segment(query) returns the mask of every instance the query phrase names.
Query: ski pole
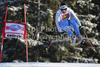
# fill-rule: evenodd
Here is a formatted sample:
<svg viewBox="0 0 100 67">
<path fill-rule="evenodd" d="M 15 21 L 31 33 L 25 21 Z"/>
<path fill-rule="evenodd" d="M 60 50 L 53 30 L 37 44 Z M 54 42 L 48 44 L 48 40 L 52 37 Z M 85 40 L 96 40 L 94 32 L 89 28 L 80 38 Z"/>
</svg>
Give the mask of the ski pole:
<svg viewBox="0 0 100 67">
<path fill-rule="evenodd" d="M 87 35 L 86 32 L 84 32 L 86 36 L 87 40 L 93 49 L 93 51 L 97 52 L 96 51 L 95 49 L 89 40 Z"/>
<path fill-rule="evenodd" d="M 52 41 L 50 45 L 45 49 L 48 50 L 48 48 L 57 40 L 55 40 L 53 41 Z M 64 33 L 60 36 L 63 36 L 67 33 Z M 59 37 L 58 41 L 60 39 Z"/>
<path fill-rule="evenodd" d="M 89 40 L 87 35 L 85 31 L 84 32 L 86 36 L 87 40 L 93 49 L 93 51 L 95 51 L 96 53 L 96 51 L 93 46 Z M 81 27 L 80 29 L 82 30 Z"/>
</svg>

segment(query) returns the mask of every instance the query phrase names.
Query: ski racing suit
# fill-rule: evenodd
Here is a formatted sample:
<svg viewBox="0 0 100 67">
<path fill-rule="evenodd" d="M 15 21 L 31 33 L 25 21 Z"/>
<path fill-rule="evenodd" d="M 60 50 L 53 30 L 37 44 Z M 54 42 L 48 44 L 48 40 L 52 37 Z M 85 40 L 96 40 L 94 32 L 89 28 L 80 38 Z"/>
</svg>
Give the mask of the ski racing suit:
<svg viewBox="0 0 100 67">
<path fill-rule="evenodd" d="M 62 30 L 66 31 L 69 37 L 72 36 L 73 36 L 73 34 L 71 30 L 71 28 L 73 28 L 75 32 L 76 35 L 79 35 L 80 34 L 79 29 L 78 27 L 81 26 L 80 22 L 76 15 L 75 14 L 72 9 L 68 8 L 67 7 L 66 13 L 62 13 L 60 9 L 56 12 L 56 16 L 55 19 L 57 28 L 60 33 L 64 31 Z"/>
</svg>

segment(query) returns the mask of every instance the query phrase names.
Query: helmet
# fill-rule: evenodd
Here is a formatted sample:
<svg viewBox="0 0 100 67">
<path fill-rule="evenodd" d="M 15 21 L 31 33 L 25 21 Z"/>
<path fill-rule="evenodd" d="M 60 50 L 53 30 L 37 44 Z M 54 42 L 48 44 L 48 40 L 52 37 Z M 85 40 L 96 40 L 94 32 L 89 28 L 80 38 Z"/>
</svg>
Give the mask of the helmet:
<svg viewBox="0 0 100 67">
<path fill-rule="evenodd" d="M 64 2 L 62 2 L 59 7 L 61 9 L 67 9 L 67 4 Z"/>
</svg>

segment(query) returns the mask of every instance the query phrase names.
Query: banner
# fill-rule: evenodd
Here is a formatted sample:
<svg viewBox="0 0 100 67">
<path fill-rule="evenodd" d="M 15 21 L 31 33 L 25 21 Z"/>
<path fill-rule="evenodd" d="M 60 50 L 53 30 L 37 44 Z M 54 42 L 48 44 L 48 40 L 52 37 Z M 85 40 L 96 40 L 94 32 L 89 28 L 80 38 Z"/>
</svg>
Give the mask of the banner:
<svg viewBox="0 0 100 67">
<path fill-rule="evenodd" d="M 15 22 L 5 22 L 4 25 L 3 32 L 3 36 L 9 38 L 21 38 L 25 39 L 27 34 L 25 33 L 27 32 L 26 29 L 26 24 L 19 23 Z"/>
<path fill-rule="evenodd" d="M 26 16 L 25 3 L 24 5 L 24 20 L 25 24 L 16 22 L 6 22 L 7 16 L 8 6 L 6 7 L 6 11 L 5 16 L 4 25 L 2 31 L 3 34 L 2 39 L 1 49 L 0 60 L 0 64 L 2 60 L 2 57 L 3 45 L 4 37 L 11 38 L 21 38 L 25 39 L 26 43 L 26 62 L 28 62 L 28 53 L 27 40 L 27 34 L 26 21 Z"/>
</svg>

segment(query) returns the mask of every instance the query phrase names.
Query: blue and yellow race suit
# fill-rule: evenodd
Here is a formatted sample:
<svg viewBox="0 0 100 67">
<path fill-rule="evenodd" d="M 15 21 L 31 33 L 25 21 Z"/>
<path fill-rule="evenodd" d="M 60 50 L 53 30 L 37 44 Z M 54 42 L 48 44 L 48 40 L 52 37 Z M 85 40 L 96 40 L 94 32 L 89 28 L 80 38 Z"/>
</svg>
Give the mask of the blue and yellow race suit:
<svg viewBox="0 0 100 67">
<path fill-rule="evenodd" d="M 67 32 L 68 36 L 73 36 L 73 34 L 71 30 L 71 28 L 73 28 L 75 32 L 76 35 L 79 35 L 80 33 L 78 27 L 81 26 L 80 22 L 76 15 L 75 14 L 72 9 L 68 8 L 67 7 L 66 13 L 62 13 L 60 9 L 57 11 L 55 19 L 57 28 L 60 33 L 64 31 L 63 30 Z"/>
</svg>

